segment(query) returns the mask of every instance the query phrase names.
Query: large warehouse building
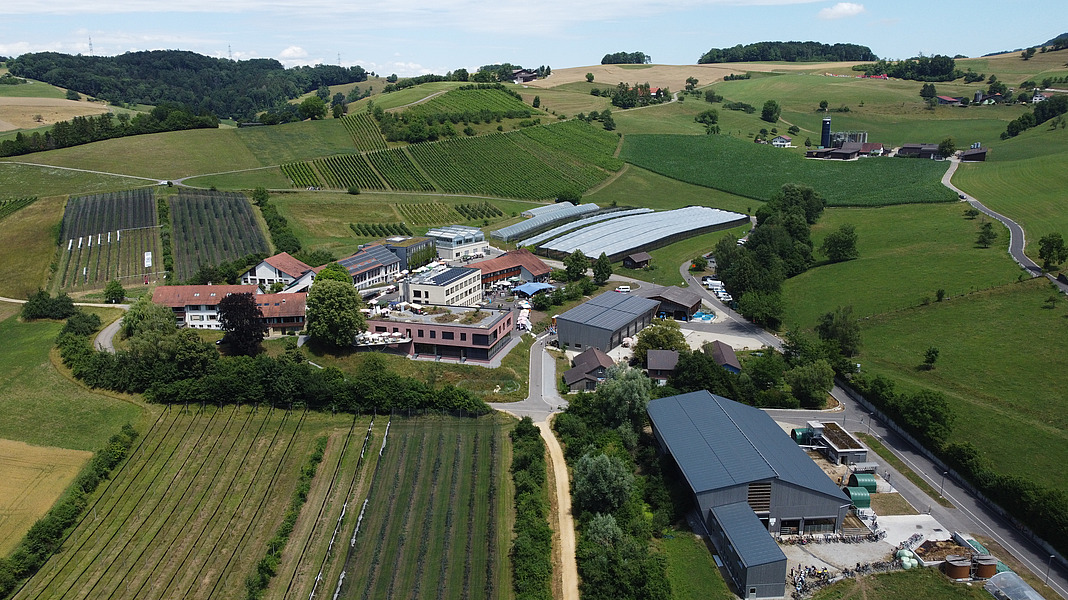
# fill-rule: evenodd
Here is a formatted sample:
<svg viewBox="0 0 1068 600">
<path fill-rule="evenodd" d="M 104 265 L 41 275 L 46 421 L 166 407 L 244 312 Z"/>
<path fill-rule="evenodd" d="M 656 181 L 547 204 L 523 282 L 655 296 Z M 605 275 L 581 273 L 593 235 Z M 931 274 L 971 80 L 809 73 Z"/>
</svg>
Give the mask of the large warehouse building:
<svg viewBox="0 0 1068 600">
<path fill-rule="evenodd" d="M 606 353 L 622 343 L 623 338 L 634 336 L 650 323 L 659 305 L 658 301 L 616 292 L 605 292 L 555 318 L 560 346 L 582 351 L 594 346 Z"/>
<path fill-rule="evenodd" d="M 648 410 L 654 434 L 663 450 L 672 456 L 690 487 L 696 504 L 717 548 L 743 597 L 776 597 L 784 595 L 786 559 L 771 537 L 776 534 L 838 532 L 851 506 L 850 500 L 783 430 L 763 411 L 702 391 L 649 401 Z"/>
</svg>

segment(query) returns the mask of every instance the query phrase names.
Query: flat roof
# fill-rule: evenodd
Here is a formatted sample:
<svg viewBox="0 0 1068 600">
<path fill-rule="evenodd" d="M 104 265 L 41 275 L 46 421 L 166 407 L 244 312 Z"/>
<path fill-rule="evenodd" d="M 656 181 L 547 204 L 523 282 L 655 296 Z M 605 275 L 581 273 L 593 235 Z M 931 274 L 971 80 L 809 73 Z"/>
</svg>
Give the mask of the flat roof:
<svg viewBox="0 0 1068 600">
<path fill-rule="evenodd" d="M 381 315 L 369 316 L 367 319 L 368 323 L 375 322 L 408 323 L 420 323 L 430 325 L 456 326 L 483 329 L 488 329 L 509 314 L 511 310 L 497 309 L 485 307 L 477 308 L 434 305 L 433 309 L 445 309 L 445 312 L 436 312 L 432 314 L 418 314 L 407 311 L 392 310 L 389 318 Z M 468 324 L 459 321 L 467 314 L 478 312 L 487 313 L 481 320 Z M 458 320 L 439 322 L 437 318 L 448 313 L 459 315 Z"/>
<path fill-rule="evenodd" d="M 641 315 L 654 311 L 660 305 L 657 301 L 617 292 L 610 291 L 601 294 L 582 304 L 569 310 L 558 317 L 558 321 L 563 320 L 573 322 L 600 329 L 615 331 L 626 326 Z"/>
<path fill-rule="evenodd" d="M 737 554 L 742 565 L 747 568 L 786 560 L 785 555 L 746 501 L 713 507 L 711 510 L 731 546 Z"/>
<path fill-rule="evenodd" d="M 410 282 L 411 284 L 424 285 L 445 286 L 470 276 L 480 277 L 481 273 L 479 269 L 467 267 L 449 267 L 445 266 L 436 268 L 428 272 L 419 274 L 413 277 Z"/>
<path fill-rule="evenodd" d="M 849 501 L 842 491 L 772 419 L 761 410 L 701 390 L 694 392 L 652 400 L 648 404 L 647 411 L 663 442 L 676 461 L 695 494 L 770 479 L 778 479 L 838 499 L 844 504 Z"/>
</svg>

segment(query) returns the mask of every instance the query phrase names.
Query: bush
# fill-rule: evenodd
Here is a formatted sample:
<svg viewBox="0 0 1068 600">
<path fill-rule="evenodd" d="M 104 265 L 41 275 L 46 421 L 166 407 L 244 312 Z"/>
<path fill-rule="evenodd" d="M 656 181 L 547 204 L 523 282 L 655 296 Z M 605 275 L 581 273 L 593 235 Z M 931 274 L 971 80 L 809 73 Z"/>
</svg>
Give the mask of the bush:
<svg viewBox="0 0 1068 600">
<path fill-rule="evenodd" d="M 65 319 L 73 315 L 77 310 L 74 306 L 73 301 L 65 292 L 61 292 L 53 299 L 47 291 L 39 290 L 29 297 L 27 302 L 23 306 L 21 314 L 25 320 L 48 319 Z"/>
</svg>

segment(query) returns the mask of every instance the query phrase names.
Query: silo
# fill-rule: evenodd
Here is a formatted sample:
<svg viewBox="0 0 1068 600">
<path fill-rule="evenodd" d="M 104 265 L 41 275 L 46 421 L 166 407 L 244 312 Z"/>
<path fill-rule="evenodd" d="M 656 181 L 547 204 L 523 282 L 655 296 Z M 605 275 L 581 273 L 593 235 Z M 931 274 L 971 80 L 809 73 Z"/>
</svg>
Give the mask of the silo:
<svg viewBox="0 0 1068 600">
<path fill-rule="evenodd" d="M 943 564 L 943 570 L 950 579 L 959 580 L 970 579 L 970 572 L 971 562 L 968 557 L 957 555 L 948 555 Z"/>
<path fill-rule="evenodd" d="M 878 491 L 876 481 L 874 475 L 863 473 L 852 473 L 849 477 L 847 486 L 852 487 L 861 487 L 867 489 L 869 493 L 875 493 Z"/>
<path fill-rule="evenodd" d="M 973 558 L 976 566 L 975 573 L 975 577 L 978 579 L 988 579 L 994 576 L 997 571 L 997 559 L 990 555 L 978 555 Z"/>
<path fill-rule="evenodd" d="M 831 144 L 831 118 L 826 116 L 823 120 L 822 125 L 821 141 L 820 145 L 825 148 L 829 148 Z"/>
</svg>

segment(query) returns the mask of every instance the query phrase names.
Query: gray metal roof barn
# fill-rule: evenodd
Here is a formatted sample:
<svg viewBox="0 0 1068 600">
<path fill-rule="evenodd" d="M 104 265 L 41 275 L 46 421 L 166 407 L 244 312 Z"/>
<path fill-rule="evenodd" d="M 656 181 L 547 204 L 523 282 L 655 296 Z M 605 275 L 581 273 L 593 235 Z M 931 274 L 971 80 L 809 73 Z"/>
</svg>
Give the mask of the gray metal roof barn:
<svg viewBox="0 0 1068 600">
<path fill-rule="evenodd" d="M 558 316 L 556 320 L 560 347 L 566 346 L 579 350 L 595 347 L 607 352 L 621 343 L 623 338 L 633 336 L 650 323 L 659 305 L 658 301 L 638 297 L 623 293 L 606 292 Z"/>
<path fill-rule="evenodd" d="M 783 430 L 764 412 L 702 390 L 650 401 L 647 408 L 655 435 L 662 449 L 673 457 L 693 493 L 694 500 L 721 556 L 736 557 L 726 563 L 743 596 L 770 597 L 784 595 L 785 557 L 779 562 L 767 542 L 751 540 L 753 532 L 759 532 L 774 546 L 770 536 L 777 534 L 839 532 L 851 505 L 850 500 Z"/>
</svg>

